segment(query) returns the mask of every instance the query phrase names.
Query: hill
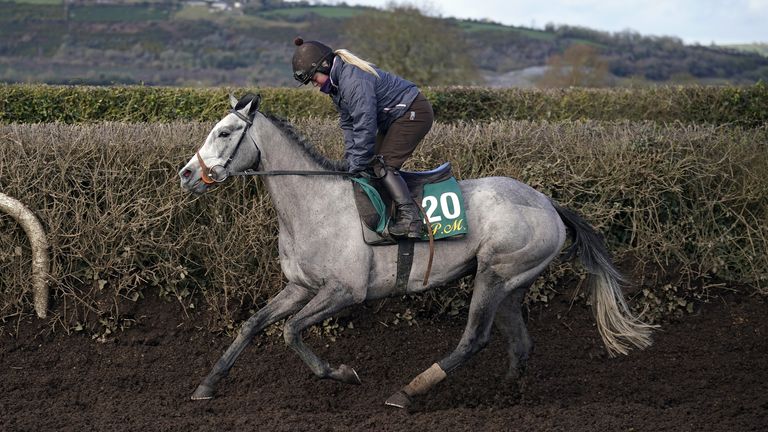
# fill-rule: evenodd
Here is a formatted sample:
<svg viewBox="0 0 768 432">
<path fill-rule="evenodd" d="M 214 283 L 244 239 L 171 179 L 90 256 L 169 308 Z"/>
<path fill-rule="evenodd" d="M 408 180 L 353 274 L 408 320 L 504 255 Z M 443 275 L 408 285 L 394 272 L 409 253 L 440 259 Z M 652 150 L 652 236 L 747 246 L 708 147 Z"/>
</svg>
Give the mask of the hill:
<svg viewBox="0 0 768 432">
<path fill-rule="evenodd" d="M 727 45 L 726 47 L 740 51 L 757 53 L 762 55 L 768 57 L 768 43 L 753 43 L 751 44 L 745 44 Z"/>
<path fill-rule="evenodd" d="M 345 29 L 362 14 L 371 13 L 371 8 L 345 6 L 315 6 L 271 0 L 255 0 L 244 4 L 210 0 L 183 1 L 83 0 L 0 0 L 0 82 L 21 82 L 109 84 L 113 83 L 182 86 L 235 85 L 283 86 L 292 84 L 289 62 L 292 51 L 292 39 L 297 35 L 325 41 L 333 46 L 355 50 L 356 41 L 349 38 Z M 629 32 L 613 34 L 584 28 L 563 26 L 535 29 L 502 25 L 497 23 L 448 18 L 444 22 L 459 31 L 469 48 L 466 53 L 479 72 L 473 83 L 491 85 L 531 85 L 545 70 L 549 59 L 575 45 L 589 45 L 606 65 L 611 78 L 605 85 L 639 84 L 708 83 L 748 84 L 768 79 L 768 57 L 725 47 L 685 45 L 679 39 L 668 37 L 648 37 Z"/>
</svg>

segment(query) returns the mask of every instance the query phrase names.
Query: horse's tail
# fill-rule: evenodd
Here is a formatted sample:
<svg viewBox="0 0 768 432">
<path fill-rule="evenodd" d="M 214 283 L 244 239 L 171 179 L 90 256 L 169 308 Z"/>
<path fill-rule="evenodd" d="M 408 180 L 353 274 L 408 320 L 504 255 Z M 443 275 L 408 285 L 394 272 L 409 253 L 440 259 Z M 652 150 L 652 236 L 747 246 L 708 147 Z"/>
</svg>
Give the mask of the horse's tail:
<svg viewBox="0 0 768 432">
<path fill-rule="evenodd" d="M 609 253 L 602 238 L 591 225 L 575 212 L 560 206 L 552 200 L 553 206 L 565 224 L 573 232 L 573 243 L 566 251 L 566 260 L 571 260 L 576 254 L 582 264 L 590 274 L 589 283 L 592 306 L 599 332 L 610 355 L 614 357 L 615 353 L 627 354 L 631 344 L 643 350 L 652 344 L 650 333 L 655 326 L 644 323 L 630 311 L 624 299 L 620 284 L 625 279 L 614 266 Z"/>
</svg>

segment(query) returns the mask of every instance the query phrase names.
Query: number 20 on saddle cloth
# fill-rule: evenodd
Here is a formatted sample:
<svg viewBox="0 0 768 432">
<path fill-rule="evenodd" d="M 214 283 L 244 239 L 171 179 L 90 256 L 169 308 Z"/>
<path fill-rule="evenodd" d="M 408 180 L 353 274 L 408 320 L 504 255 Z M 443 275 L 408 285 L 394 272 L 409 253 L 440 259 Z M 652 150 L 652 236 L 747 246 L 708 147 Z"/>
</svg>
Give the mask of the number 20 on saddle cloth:
<svg viewBox="0 0 768 432">
<path fill-rule="evenodd" d="M 468 231 L 461 191 L 457 181 L 452 175 L 450 163 L 445 163 L 432 171 L 416 172 L 400 171 L 401 175 L 407 184 L 415 201 L 420 204 L 429 221 L 425 226 L 430 226 L 434 239 L 455 238 L 465 235 Z M 374 245 L 395 244 L 398 240 L 389 235 L 387 227 L 394 210 L 391 198 L 387 194 L 386 189 L 376 181 L 363 178 L 354 178 L 355 201 L 360 215 L 364 238 L 367 244 Z M 425 231 L 420 240 L 429 240 L 429 234 Z"/>
</svg>

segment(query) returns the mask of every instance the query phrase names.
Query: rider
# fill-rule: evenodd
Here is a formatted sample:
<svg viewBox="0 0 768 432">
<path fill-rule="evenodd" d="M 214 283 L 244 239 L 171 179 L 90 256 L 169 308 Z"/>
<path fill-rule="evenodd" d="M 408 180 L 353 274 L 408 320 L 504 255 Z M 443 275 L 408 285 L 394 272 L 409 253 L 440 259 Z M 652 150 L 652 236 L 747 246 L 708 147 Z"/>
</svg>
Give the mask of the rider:
<svg viewBox="0 0 768 432">
<path fill-rule="evenodd" d="M 345 157 L 349 172 L 358 173 L 371 167 L 382 182 L 396 204 L 396 215 L 388 230 L 392 236 L 417 238 L 421 236 L 422 222 L 419 211 L 399 170 L 431 128 L 434 116 L 430 103 L 413 83 L 387 72 L 343 49 L 333 50 L 323 43 L 296 38 L 293 43 L 297 46 L 292 60 L 294 78 L 303 85 L 311 82 L 323 92 L 330 95 L 338 110 L 345 143 Z"/>
</svg>

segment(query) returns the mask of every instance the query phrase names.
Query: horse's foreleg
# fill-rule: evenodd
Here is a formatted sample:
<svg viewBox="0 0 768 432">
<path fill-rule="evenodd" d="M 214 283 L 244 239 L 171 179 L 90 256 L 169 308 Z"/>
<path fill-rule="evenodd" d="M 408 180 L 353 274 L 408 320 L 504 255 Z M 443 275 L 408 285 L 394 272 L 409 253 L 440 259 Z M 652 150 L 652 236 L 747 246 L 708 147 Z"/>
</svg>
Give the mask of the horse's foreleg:
<svg viewBox="0 0 768 432">
<path fill-rule="evenodd" d="M 341 365 L 337 368 L 331 368 L 329 364 L 321 359 L 304 344 L 301 334 L 303 330 L 312 325 L 320 323 L 325 319 L 330 317 L 337 312 L 353 304 L 354 300 L 350 292 L 340 288 L 329 288 L 321 291 L 300 311 L 286 321 L 283 331 L 286 344 L 291 347 L 308 366 L 317 377 L 323 379 L 331 379 L 350 384 L 362 384 L 356 372 L 349 366 Z"/>
<path fill-rule="evenodd" d="M 252 340 L 256 334 L 268 326 L 293 313 L 302 308 L 312 295 L 304 288 L 294 284 L 289 284 L 268 303 L 265 307 L 261 309 L 246 321 L 241 328 L 235 340 L 217 362 L 210 373 L 197 388 L 192 396 L 192 400 L 201 400 L 210 399 L 214 396 L 218 383 L 227 375 L 237 358 Z"/>
</svg>

